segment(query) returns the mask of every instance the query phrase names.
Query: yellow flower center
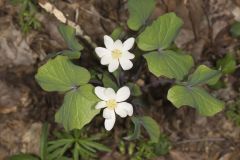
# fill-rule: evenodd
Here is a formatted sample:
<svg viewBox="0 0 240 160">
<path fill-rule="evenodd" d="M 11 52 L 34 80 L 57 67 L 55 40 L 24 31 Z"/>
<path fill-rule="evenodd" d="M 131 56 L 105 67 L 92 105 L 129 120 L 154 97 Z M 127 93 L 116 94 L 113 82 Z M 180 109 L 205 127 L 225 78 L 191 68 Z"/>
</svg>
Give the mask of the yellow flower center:
<svg viewBox="0 0 240 160">
<path fill-rule="evenodd" d="M 114 108 L 118 105 L 117 104 L 116 100 L 112 99 L 110 101 L 109 99 L 106 103 L 107 108 L 112 109 L 116 109 Z"/>
<path fill-rule="evenodd" d="M 112 51 L 112 58 L 115 59 L 119 59 L 121 57 L 122 53 L 120 50 L 116 49 Z"/>
</svg>

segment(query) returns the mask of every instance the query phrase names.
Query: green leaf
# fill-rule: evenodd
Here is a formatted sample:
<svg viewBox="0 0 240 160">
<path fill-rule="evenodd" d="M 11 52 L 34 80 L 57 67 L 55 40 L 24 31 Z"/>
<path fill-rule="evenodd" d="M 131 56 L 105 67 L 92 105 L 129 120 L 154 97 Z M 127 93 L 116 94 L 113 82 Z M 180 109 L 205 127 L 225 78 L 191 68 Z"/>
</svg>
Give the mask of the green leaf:
<svg viewBox="0 0 240 160">
<path fill-rule="evenodd" d="M 141 88 L 135 83 L 127 83 L 127 85 L 130 89 L 132 97 L 133 96 L 141 96 L 142 94 Z"/>
<path fill-rule="evenodd" d="M 230 74 L 234 72 L 235 72 L 236 68 L 236 60 L 234 56 L 235 55 L 229 54 L 225 54 L 227 55 L 223 58 L 217 61 L 217 65 L 219 69 L 220 68 L 222 72 L 226 74 Z"/>
<path fill-rule="evenodd" d="M 107 87 L 113 88 L 116 92 L 118 88 L 118 87 L 116 83 L 113 81 L 112 77 L 109 73 L 105 72 L 104 72 L 102 80 L 104 87 L 109 88 Z"/>
<path fill-rule="evenodd" d="M 93 86 L 89 84 L 88 84 L 78 88 L 77 90 L 73 90 L 69 92 L 65 95 L 63 104 L 56 114 L 55 117 L 56 122 L 61 123 L 62 123 L 65 129 L 68 130 L 76 129 L 80 129 L 85 125 L 89 123 L 93 118 L 95 116 L 101 111 L 98 110 L 94 108 L 96 104 L 99 100 L 95 95 L 93 92 Z"/>
<path fill-rule="evenodd" d="M 122 39 L 125 34 L 126 34 L 123 27 L 119 26 L 120 27 L 115 28 L 111 34 L 111 36 L 113 40 Z"/>
<path fill-rule="evenodd" d="M 130 135 L 126 137 L 123 138 L 126 140 L 132 140 L 139 139 L 141 134 L 141 125 L 139 120 L 137 119 L 139 118 L 133 117 L 131 119 L 134 124 L 134 130 L 133 134 Z"/>
<path fill-rule="evenodd" d="M 69 134 L 69 132 L 61 131 L 57 131 L 55 130 L 54 129 L 53 134 L 57 139 L 74 139 L 73 135 Z"/>
<path fill-rule="evenodd" d="M 44 59 L 50 59 L 55 57 L 59 55 L 66 56 L 70 59 L 79 59 L 81 55 L 81 52 L 79 51 L 67 50 L 63 50 L 63 51 L 51 53 L 47 54 L 46 58 Z"/>
<path fill-rule="evenodd" d="M 221 71 L 217 70 L 215 70 L 211 69 L 204 65 L 200 65 L 195 71 L 189 78 L 188 83 L 188 85 L 193 86 L 200 85 L 206 83 L 210 85 L 214 85 L 219 79 L 221 76 Z"/>
<path fill-rule="evenodd" d="M 61 55 L 66 56 L 71 59 L 79 59 L 81 55 L 81 52 L 79 51 L 67 50 L 63 50 L 65 51 L 61 51 L 60 54 Z"/>
<path fill-rule="evenodd" d="M 70 144 L 74 142 L 74 139 L 57 139 L 59 140 L 50 141 L 48 144 L 48 149 L 47 147 L 48 152 L 52 152 L 58 148 L 63 148 L 61 147 L 67 144 Z"/>
<path fill-rule="evenodd" d="M 66 157 L 62 157 L 58 158 L 58 160 L 72 160 L 70 158 Z"/>
<path fill-rule="evenodd" d="M 9 158 L 9 160 L 38 160 L 40 159 L 30 154 L 17 154 L 19 155 L 14 155 Z"/>
<path fill-rule="evenodd" d="M 128 0 L 128 8 L 130 16 L 127 22 L 128 27 L 133 30 L 135 31 L 139 30 L 142 25 L 146 24 L 146 21 L 153 11 L 155 6 L 156 2 L 155 0 Z"/>
<path fill-rule="evenodd" d="M 148 27 L 140 34 L 137 40 L 138 47 L 142 50 L 145 51 L 150 51 L 158 49 L 159 50 L 163 50 L 169 47 L 176 36 L 180 28 L 183 24 L 182 20 L 175 15 L 175 13 L 169 13 L 162 16 L 161 16 Z"/>
<path fill-rule="evenodd" d="M 47 144 L 48 134 L 49 126 L 48 128 L 48 123 L 44 123 L 43 127 L 42 128 L 41 136 L 40 141 L 40 158 L 43 160 L 47 159 Z"/>
<path fill-rule="evenodd" d="M 185 105 L 187 105 L 197 109 L 197 110 L 201 115 L 210 116 L 211 116 L 221 111 L 224 107 L 224 103 L 221 101 L 215 98 L 209 94 L 204 90 L 202 88 L 196 87 L 187 87 L 178 85 L 174 85 L 168 92 L 168 94 L 167 96 L 168 100 L 172 102 L 177 108 L 179 108 Z"/>
<path fill-rule="evenodd" d="M 140 137 L 140 125 L 144 127 L 144 128 L 147 132 L 150 137 L 151 142 L 156 143 L 158 142 L 160 135 L 160 128 L 156 121 L 150 117 L 148 116 L 144 116 L 140 117 L 140 116 L 138 117 L 133 117 L 131 118 L 135 126 L 134 133 L 131 135 L 127 137 L 124 138 L 127 140 L 131 140 L 136 139 Z"/>
<path fill-rule="evenodd" d="M 161 134 L 159 139 L 158 143 L 154 144 L 154 152 L 157 156 L 161 156 L 166 155 L 169 151 L 171 147 L 171 144 L 167 136 L 163 134 Z"/>
<path fill-rule="evenodd" d="M 141 122 L 141 123 L 149 135 L 150 137 L 151 142 L 155 142 L 154 143 L 158 142 L 158 140 L 160 136 L 160 130 L 159 126 L 155 120 L 148 116 L 142 116 L 144 117 L 139 117 L 139 119 Z"/>
<path fill-rule="evenodd" d="M 91 147 L 92 148 L 96 149 L 100 151 L 110 152 L 112 150 L 110 148 L 104 145 L 103 144 L 88 140 L 86 140 L 82 139 L 78 141 L 82 144 L 82 145 Z"/>
<path fill-rule="evenodd" d="M 90 73 L 84 68 L 73 64 L 67 57 L 63 56 L 58 56 L 54 59 L 49 60 L 46 64 L 40 67 L 36 76 L 35 77 L 39 84 L 44 90 L 49 91 L 67 91 L 76 87 L 77 86 L 85 84 L 90 80 Z"/>
<path fill-rule="evenodd" d="M 74 147 L 72 153 L 73 151 L 73 160 L 79 160 L 79 154 L 78 149 L 79 151 L 79 147 L 78 143 L 75 143 Z"/>
<path fill-rule="evenodd" d="M 231 26 L 230 33 L 231 33 L 233 37 L 239 37 L 240 35 L 240 22 L 236 22 Z"/>
<path fill-rule="evenodd" d="M 84 47 L 80 44 L 79 43 L 75 36 L 75 29 L 67 25 L 63 24 L 62 23 L 59 27 L 59 31 L 62 36 L 64 40 L 67 44 L 70 49 L 76 51 L 81 51 L 83 48 Z"/>
<path fill-rule="evenodd" d="M 180 54 L 170 50 L 166 50 L 168 51 L 156 52 L 158 51 L 147 53 L 149 54 L 145 54 L 144 57 L 147 61 L 150 72 L 154 74 L 154 75 L 158 77 L 161 76 L 165 76 L 169 78 L 174 78 L 178 80 L 182 80 L 186 74 L 188 74 L 189 71 L 193 65 L 193 60 L 191 56 L 183 54 Z"/>
<path fill-rule="evenodd" d="M 65 144 L 63 147 L 59 148 L 57 148 L 54 152 L 50 153 L 49 152 L 48 158 L 51 160 L 51 159 L 56 160 L 60 159 L 60 157 L 62 157 L 66 151 L 70 148 L 72 144 L 68 143 L 70 144 Z"/>
<path fill-rule="evenodd" d="M 94 153 L 91 151 L 87 149 L 86 150 L 86 146 L 80 145 L 79 150 L 80 156 L 81 154 L 82 159 L 89 159 L 93 157 L 97 158 L 96 157 L 96 153 L 94 151 Z"/>
</svg>

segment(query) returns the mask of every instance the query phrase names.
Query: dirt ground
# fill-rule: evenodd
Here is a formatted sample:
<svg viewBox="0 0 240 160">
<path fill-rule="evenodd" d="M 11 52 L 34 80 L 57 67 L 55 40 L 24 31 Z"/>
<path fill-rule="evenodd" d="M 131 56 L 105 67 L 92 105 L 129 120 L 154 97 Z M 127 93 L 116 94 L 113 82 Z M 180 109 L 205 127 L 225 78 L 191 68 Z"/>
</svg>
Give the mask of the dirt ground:
<svg viewBox="0 0 240 160">
<path fill-rule="evenodd" d="M 48 53 L 54 52 L 65 49 L 66 45 L 58 32 L 57 27 L 60 23 L 54 16 L 49 14 L 39 7 L 38 10 L 37 19 L 41 22 L 42 26 L 40 30 L 32 30 L 24 36 L 17 22 L 19 8 L 10 4 L 7 0 L 0 0 L 0 160 L 4 160 L 8 156 L 19 152 L 38 153 L 39 138 L 43 122 L 48 121 L 54 126 L 54 114 L 60 105 L 62 100 L 62 96 L 55 93 L 47 93 L 41 90 L 35 81 L 34 76 L 38 68 Z M 153 116 L 158 122 L 163 132 L 168 135 L 172 143 L 172 148 L 169 154 L 165 156 L 157 158 L 157 160 L 240 160 L 240 127 L 234 124 L 226 115 L 228 104 L 232 103 L 239 98 L 240 81 L 239 82 L 240 70 L 238 68 L 234 74 L 223 77 L 227 85 L 225 88 L 218 90 L 209 90 L 215 95 L 226 102 L 226 110 L 210 118 L 199 116 L 194 109 L 188 108 L 175 109 L 168 101 L 159 99 L 166 98 L 166 94 L 169 84 L 165 84 L 164 79 L 159 83 L 155 83 L 156 77 L 151 77 L 149 87 L 158 87 L 160 97 L 154 97 L 154 106 L 147 114 Z M 240 62 L 239 41 L 230 36 L 229 32 L 230 26 L 236 19 L 240 18 L 240 12 L 236 12 L 240 7 L 240 0 L 157 0 L 157 6 L 152 17 L 152 19 L 166 12 L 173 11 L 184 20 L 184 26 L 176 40 L 177 45 L 192 54 L 195 60 L 196 64 L 203 63 L 212 66 L 216 65 L 216 60 L 228 52 L 233 52 Z M 74 21 L 82 27 L 85 33 L 91 37 L 98 44 L 102 44 L 102 36 L 110 33 L 118 24 L 126 22 L 128 13 L 127 12 L 126 0 L 59 0 L 53 2 L 56 7 L 63 11 L 68 18 Z M 127 159 L 113 151 L 112 153 L 104 155 L 102 159 Z"/>
</svg>

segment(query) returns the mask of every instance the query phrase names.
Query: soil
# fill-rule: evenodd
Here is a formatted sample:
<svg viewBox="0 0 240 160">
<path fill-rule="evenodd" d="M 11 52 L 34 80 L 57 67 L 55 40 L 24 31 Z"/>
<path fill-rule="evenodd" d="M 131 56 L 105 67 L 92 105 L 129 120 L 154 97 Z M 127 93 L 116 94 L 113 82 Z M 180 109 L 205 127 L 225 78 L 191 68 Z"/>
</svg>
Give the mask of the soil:
<svg viewBox="0 0 240 160">
<path fill-rule="evenodd" d="M 4 160 L 9 156 L 21 152 L 38 154 L 39 140 L 42 126 L 45 121 L 49 122 L 54 129 L 57 125 L 54 121 L 54 114 L 61 104 L 63 96 L 56 93 L 45 93 L 37 84 L 34 77 L 39 66 L 43 64 L 47 54 L 66 49 L 66 45 L 58 32 L 57 27 L 60 23 L 54 16 L 46 12 L 38 6 L 38 12 L 36 16 L 43 26 L 38 30 L 32 30 L 26 34 L 22 32 L 18 21 L 19 7 L 14 6 L 5 0 L 0 0 L 0 160 Z M 158 79 L 151 75 L 148 81 L 141 83 L 146 84 L 154 84 L 147 87 L 150 93 L 151 87 L 158 88 L 158 94 L 149 93 L 155 95 L 160 95 L 160 97 L 152 97 L 153 101 L 152 106 L 147 106 L 151 109 L 144 112 L 144 115 L 151 115 L 159 124 L 163 133 L 169 136 L 173 146 L 167 155 L 155 159 L 159 160 L 240 160 L 240 127 L 226 116 L 226 111 L 230 103 L 234 103 L 239 97 L 240 80 L 239 82 L 240 69 L 237 69 L 234 74 L 222 77 L 227 86 L 219 90 L 209 89 L 211 93 L 225 101 L 226 105 L 226 109 L 220 113 L 212 117 L 204 117 L 199 115 L 195 110 L 188 107 L 184 107 L 180 109 L 175 109 L 166 99 L 167 88 L 171 85 L 162 78 Z M 177 46 L 182 48 L 193 56 L 196 64 L 206 64 L 210 66 L 215 66 L 217 59 L 222 57 L 229 52 L 233 53 L 236 57 L 238 62 L 240 61 L 239 44 L 239 40 L 232 37 L 229 32 L 231 24 L 236 20 L 240 19 L 240 12 L 233 12 L 240 8 L 240 0 L 158 0 L 156 8 L 152 16 L 153 19 L 164 13 L 173 11 L 184 20 L 184 26 L 181 31 L 175 42 Z M 67 15 L 68 18 L 74 21 L 81 26 L 85 33 L 91 37 L 97 44 L 101 45 L 103 35 L 112 33 L 110 32 L 121 23 L 125 23 L 128 15 L 126 0 L 59 0 L 52 3 Z M 118 142 L 112 143 L 113 152 L 102 156 L 102 159 L 129 159 L 120 154 L 116 148 Z M 89 61 L 87 54 L 93 50 L 87 48 L 83 56 L 85 60 Z M 118 127 L 113 134 L 115 138 L 118 133 Z"/>
</svg>

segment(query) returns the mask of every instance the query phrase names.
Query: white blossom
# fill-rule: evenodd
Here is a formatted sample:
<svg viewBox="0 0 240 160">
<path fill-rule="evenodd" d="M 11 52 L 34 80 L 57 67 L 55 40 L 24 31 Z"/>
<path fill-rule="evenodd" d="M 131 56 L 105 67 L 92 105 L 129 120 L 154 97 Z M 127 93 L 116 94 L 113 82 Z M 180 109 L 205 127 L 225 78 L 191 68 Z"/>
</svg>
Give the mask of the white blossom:
<svg viewBox="0 0 240 160">
<path fill-rule="evenodd" d="M 106 48 L 100 47 L 95 48 L 95 51 L 97 54 L 101 59 L 101 64 L 104 65 L 108 65 L 108 68 L 109 72 L 113 72 L 118 69 L 119 65 L 121 66 L 123 70 L 128 70 L 132 68 L 133 67 L 133 63 L 130 60 L 134 58 L 136 56 L 128 51 L 133 47 L 135 39 L 133 38 L 131 38 L 127 39 L 123 44 L 121 40 L 117 40 L 114 42 L 112 38 L 106 35 L 104 37 L 104 43 Z"/>
<path fill-rule="evenodd" d="M 125 101 L 129 98 L 130 94 L 130 89 L 126 86 L 124 86 L 117 91 L 117 94 L 112 88 L 96 87 L 95 90 L 95 94 L 103 101 L 98 102 L 95 108 L 98 109 L 104 108 L 103 112 L 103 116 L 105 119 L 104 125 L 106 130 L 108 130 L 108 131 L 112 129 L 115 123 L 116 117 L 115 113 L 121 117 L 123 118 L 127 116 L 132 116 L 133 112 L 133 107 L 130 103 L 126 102 Z"/>
</svg>

